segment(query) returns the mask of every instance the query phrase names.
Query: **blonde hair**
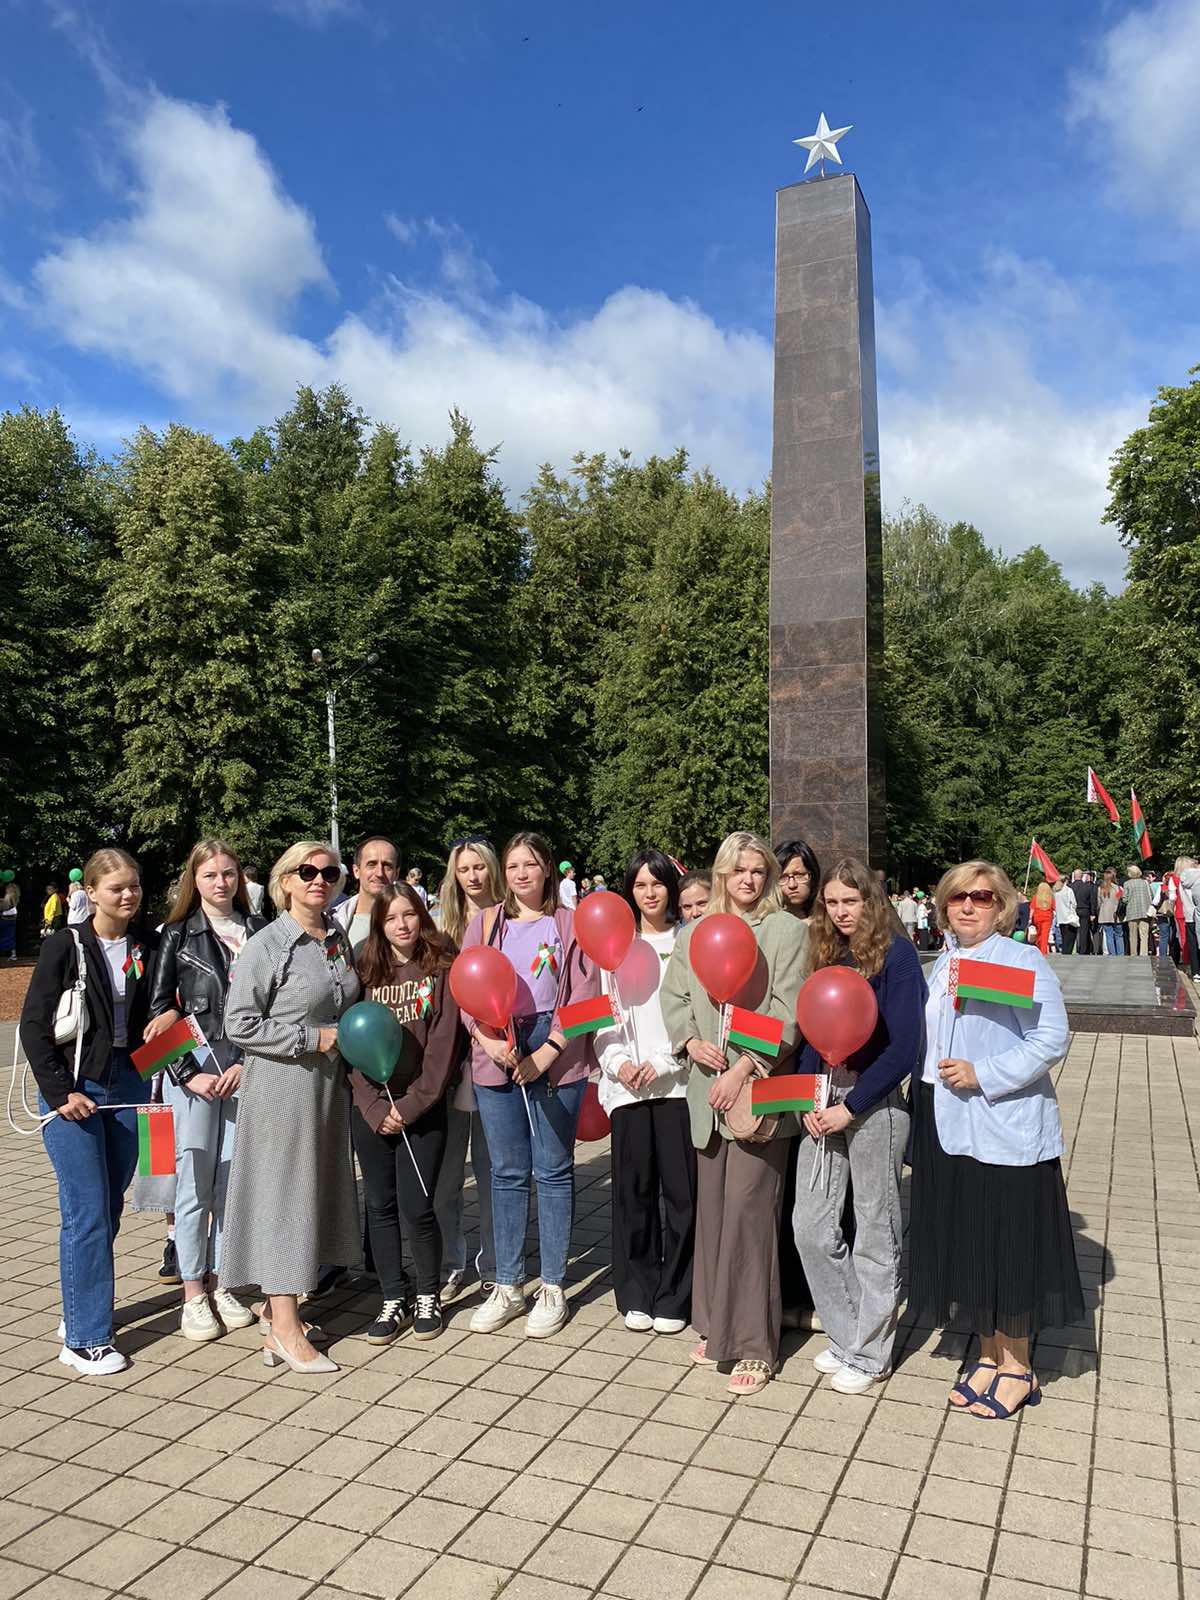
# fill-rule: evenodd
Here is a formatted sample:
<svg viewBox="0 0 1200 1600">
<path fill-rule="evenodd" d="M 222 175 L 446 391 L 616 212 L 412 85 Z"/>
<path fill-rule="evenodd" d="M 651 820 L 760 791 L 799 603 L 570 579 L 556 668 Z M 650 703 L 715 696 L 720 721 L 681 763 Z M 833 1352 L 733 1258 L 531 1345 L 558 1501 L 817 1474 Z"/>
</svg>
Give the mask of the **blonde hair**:
<svg viewBox="0 0 1200 1600">
<path fill-rule="evenodd" d="M 272 901 L 281 912 L 289 909 L 290 895 L 283 889 L 282 880 L 316 854 L 327 854 L 339 867 L 340 875 L 334 891 L 339 893 L 346 881 L 346 872 L 338 853 L 328 841 L 305 840 L 297 843 L 285 850 L 275 863 L 271 871 L 268 891 Z"/>
<path fill-rule="evenodd" d="M 136 859 L 126 851 L 115 847 L 105 847 L 95 851 L 86 861 L 83 871 L 83 883 L 85 888 L 95 887 L 102 878 L 116 872 L 126 869 L 134 871 L 141 880 L 140 867 Z"/>
<path fill-rule="evenodd" d="M 176 886 L 166 921 L 166 926 L 185 920 L 202 904 L 195 880 L 198 869 L 208 861 L 219 855 L 229 858 L 238 869 L 238 882 L 233 898 L 233 905 L 247 917 L 252 913 L 245 887 L 245 878 L 239 856 L 226 842 L 218 838 L 208 838 L 198 842 L 192 849 Z"/>
<path fill-rule="evenodd" d="M 1018 895 L 1014 885 L 1002 868 L 989 861 L 976 859 L 948 869 L 939 881 L 934 894 L 938 923 L 943 930 L 948 929 L 947 905 L 951 895 L 970 889 L 976 877 L 984 876 L 1000 901 L 996 923 L 997 932 L 1007 935 L 1011 934 L 1015 925 L 1018 906 Z"/>
<path fill-rule="evenodd" d="M 1055 904 L 1053 891 L 1048 882 L 1042 881 L 1035 889 L 1031 902 L 1042 909 L 1049 909 Z"/>
<path fill-rule="evenodd" d="M 848 951 L 862 975 L 871 978 L 881 971 L 895 933 L 895 914 L 889 897 L 877 874 L 866 863 L 854 858 L 842 858 L 825 874 L 810 915 L 806 967 L 808 974 L 825 967 L 840 964 Z M 863 909 L 855 933 L 848 939 L 836 927 L 825 905 L 824 890 L 831 883 L 839 883 L 858 892 L 863 900 Z"/>
<path fill-rule="evenodd" d="M 462 853 L 466 851 L 474 851 L 484 863 L 487 871 L 487 892 L 489 905 L 498 905 L 503 897 L 499 862 L 491 843 L 481 840 L 466 842 L 450 850 L 440 895 L 441 907 L 440 930 L 457 947 L 461 946 L 466 927 L 474 912 L 457 877 L 457 866 Z"/>
<path fill-rule="evenodd" d="M 727 836 L 718 848 L 712 867 L 712 893 L 705 915 L 717 913 L 731 913 L 758 920 L 769 913 L 783 910 L 779 888 L 780 868 L 773 851 L 766 841 L 752 832 L 738 831 Z M 749 915 L 733 904 L 728 893 L 727 880 L 736 868 L 739 855 L 745 850 L 760 854 L 768 871 L 762 895 Z"/>
<path fill-rule="evenodd" d="M 1139 878 L 1143 875 L 1140 867 L 1135 863 L 1129 865 L 1127 869 L 1127 878 Z"/>
<path fill-rule="evenodd" d="M 518 848 L 526 848 L 533 854 L 543 869 L 545 876 L 543 899 L 541 910 L 543 915 L 553 917 L 559 909 L 558 876 L 554 866 L 553 854 L 546 840 L 536 832 L 524 830 L 513 835 L 505 845 L 501 857 L 501 870 L 505 873 L 509 856 Z M 506 876 L 503 885 L 503 903 L 506 914 L 511 917 L 519 916 L 521 907 L 515 894 L 508 890 Z M 595 881 L 603 884 L 603 880 L 598 877 Z"/>
</svg>

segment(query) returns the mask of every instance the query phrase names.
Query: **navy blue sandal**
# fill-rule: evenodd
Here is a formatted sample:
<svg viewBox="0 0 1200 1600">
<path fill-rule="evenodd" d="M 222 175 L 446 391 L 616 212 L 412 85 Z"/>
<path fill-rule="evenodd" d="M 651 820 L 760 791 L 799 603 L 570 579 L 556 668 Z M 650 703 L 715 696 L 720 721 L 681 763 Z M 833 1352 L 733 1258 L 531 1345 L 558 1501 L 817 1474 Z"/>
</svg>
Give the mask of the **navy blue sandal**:
<svg viewBox="0 0 1200 1600">
<path fill-rule="evenodd" d="M 997 1364 L 982 1360 L 978 1360 L 969 1366 L 951 1391 L 951 1396 L 958 1395 L 963 1401 L 963 1405 L 953 1405 L 952 1400 L 947 1400 L 954 1410 L 964 1410 L 982 1397 L 970 1388 L 970 1380 L 978 1371 L 987 1369 L 998 1371 Z"/>
<path fill-rule="evenodd" d="M 999 1420 L 1009 1420 L 1024 1406 L 1034 1406 L 1040 1403 L 1042 1396 L 1040 1386 L 1036 1384 L 1032 1371 L 1023 1373 L 998 1371 L 996 1379 L 983 1396 L 977 1397 L 976 1403 L 983 1405 L 987 1408 L 992 1418 Z M 1023 1382 L 1029 1386 L 1028 1392 L 1012 1409 L 1007 1409 L 996 1400 L 994 1392 L 1001 1381 L 1006 1378 Z M 987 1420 L 976 1413 L 971 1413 L 980 1420 Z"/>
</svg>

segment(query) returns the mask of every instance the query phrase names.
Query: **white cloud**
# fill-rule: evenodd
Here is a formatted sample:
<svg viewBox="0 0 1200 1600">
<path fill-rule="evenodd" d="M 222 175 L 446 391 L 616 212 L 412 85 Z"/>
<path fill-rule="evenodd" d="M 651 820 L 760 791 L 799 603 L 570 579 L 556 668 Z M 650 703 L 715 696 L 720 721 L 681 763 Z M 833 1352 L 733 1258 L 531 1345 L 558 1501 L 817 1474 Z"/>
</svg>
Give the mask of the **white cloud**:
<svg viewBox="0 0 1200 1600">
<path fill-rule="evenodd" d="M 1190 227 L 1200 227 L 1200 86 L 1200 7 L 1195 0 L 1158 0 L 1152 4 L 1131 10 L 1100 37 L 1092 53 L 1092 62 L 1075 77 L 1068 109 L 1069 120 L 1090 130 L 1097 158 L 1107 167 L 1115 195 L 1136 213 L 1166 215 Z"/>
<path fill-rule="evenodd" d="M 43 163 L 34 134 L 33 111 L 9 93 L 4 96 L 10 114 L 0 117 L 0 212 L 8 206 L 21 205 L 43 207 L 51 203 L 52 194 L 45 180 Z"/>
</svg>

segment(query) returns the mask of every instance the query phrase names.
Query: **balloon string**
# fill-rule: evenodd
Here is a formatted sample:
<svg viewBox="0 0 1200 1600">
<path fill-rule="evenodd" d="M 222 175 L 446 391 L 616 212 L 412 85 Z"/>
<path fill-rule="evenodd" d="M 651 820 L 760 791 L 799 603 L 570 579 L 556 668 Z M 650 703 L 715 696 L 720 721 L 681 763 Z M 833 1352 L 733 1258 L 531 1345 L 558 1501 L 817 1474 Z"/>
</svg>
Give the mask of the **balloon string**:
<svg viewBox="0 0 1200 1600">
<path fill-rule="evenodd" d="M 406 1130 L 402 1124 L 400 1130 L 424 1195 L 428 1199 L 429 1193 L 418 1164 Z M 393 1110 L 396 1110 L 396 1104 L 389 1087 L 385 1082 L 384 1087 Z"/>
<path fill-rule="evenodd" d="M 523 1097 L 532 1139 L 540 1143 L 539 1138 L 532 1114 L 531 1105 L 526 1085 L 522 1082 L 520 1086 Z M 514 1024 L 510 1013 L 506 1026 L 506 1036 L 511 1051 L 516 1052 L 516 1040 Z"/>
</svg>

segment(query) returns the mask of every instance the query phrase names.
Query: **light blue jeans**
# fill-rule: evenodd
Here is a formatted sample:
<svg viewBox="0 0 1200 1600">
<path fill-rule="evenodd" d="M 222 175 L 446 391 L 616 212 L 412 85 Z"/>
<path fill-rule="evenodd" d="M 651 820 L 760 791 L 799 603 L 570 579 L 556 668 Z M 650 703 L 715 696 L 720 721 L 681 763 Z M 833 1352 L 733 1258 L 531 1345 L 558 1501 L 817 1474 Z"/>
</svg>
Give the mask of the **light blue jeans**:
<svg viewBox="0 0 1200 1600">
<path fill-rule="evenodd" d="M 525 1242 L 531 1182 L 537 1185 L 540 1273 L 543 1284 L 562 1286 L 567 1268 L 574 1206 L 574 1151 L 576 1130 L 585 1088 L 585 1080 L 551 1089 L 545 1076 L 528 1086 L 529 1115 L 520 1086 L 510 1081 L 500 1087 L 474 1086 L 492 1169 L 492 1217 L 498 1285 L 516 1286 L 524 1283 Z M 522 1030 L 518 1037 L 519 1049 L 523 1055 L 536 1048 L 549 1032 L 550 1015 L 539 1017 L 541 1039 L 537 1030 Z"/>
<path fill-rule="evenodd" d="M 236 1095 L 228 1100 L 207 1102 L 168 1081 L 165 1087 L 165 1096 L 176 1115 L 176 1169 L 175 1236 L 180 1276 L 185 1282 L 202 1280 L 207 1272 L 218 1275 L 226 1193 L 234 1145 L 238 1102 Z"/>
<path fill-rule="evenodd" d="M 463 1229 L 465 1166 L 469 1147 L 479 1206 L 480 1244 L 475 1263 L 481 1282 L 494 1282 L 495 1268 L 491 1214 L 491 1176 L 488 1149 L 478 1112 L 461 1111 L 452 1104 L 452 1094 L 447 1106 L 447 1127 L 446 1144 L 434 1194 L 435 1210 L 443 1242 L 442 1268 L 444 1277 L 465 1271 L 467 1260 L 467 1242 Z"/>
</svg>

